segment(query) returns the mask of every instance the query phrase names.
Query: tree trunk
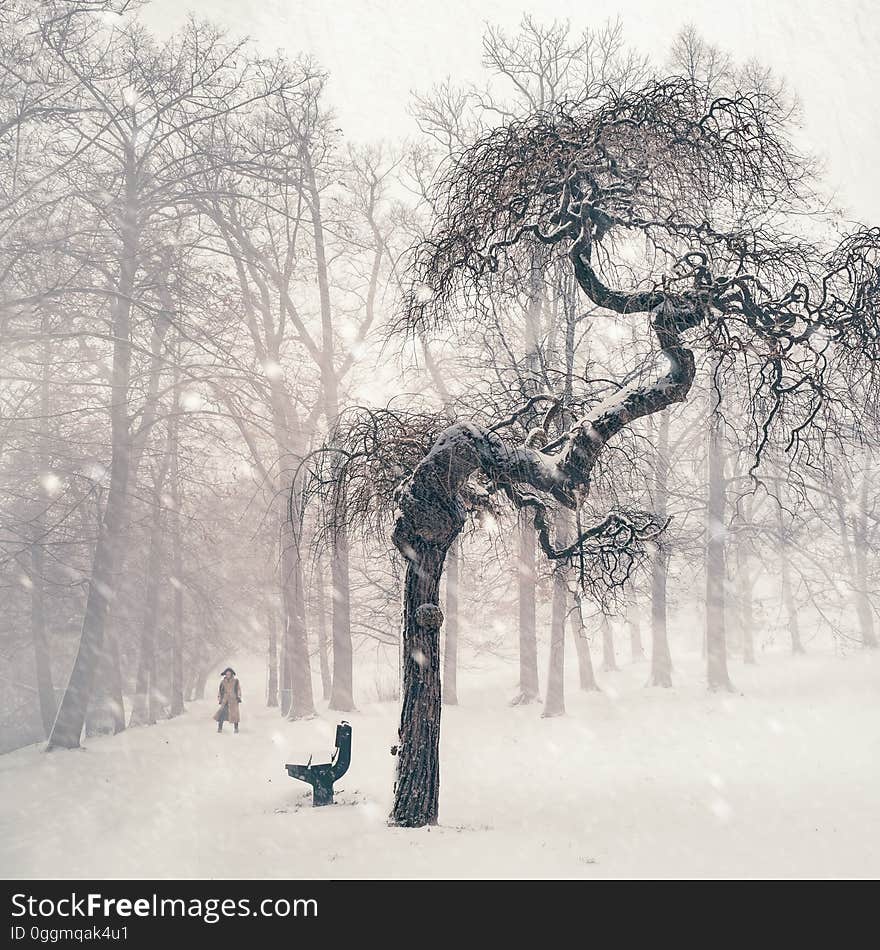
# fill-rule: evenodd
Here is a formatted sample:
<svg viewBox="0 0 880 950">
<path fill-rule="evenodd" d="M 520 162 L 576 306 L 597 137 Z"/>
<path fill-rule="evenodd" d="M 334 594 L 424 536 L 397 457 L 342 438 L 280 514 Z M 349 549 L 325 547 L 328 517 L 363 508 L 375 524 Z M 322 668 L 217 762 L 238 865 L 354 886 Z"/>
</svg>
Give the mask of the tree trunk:
<svg viewBox="0 0 880 950">
<path fill-rule="evenodd" d="M 402 664 L 403 691 L 394 800 L 390 821 L 394 825 L 416 827 L 437 824 L 440 783 L 439 750 L 441 707 L 441 688 L 439 640 L 442 617 L 439 607 L 439 588 L 446 551 L 439 546 L 419 544 L 418 548 L 412 548 L 405 574 Z"/>
<path fill-rule="evenodd" d="M 793 593 L 788 542 L 786 536 L 781 501 L 776 504 L 778 524 L 778 545 L 781 573 L 781 590 L 783 606 L 786 612 L 788 629 L 790 634 L 792 653 L 796 655 L 805 653 L 801 640 L 798 613 Z"/>
<path fill-rule="evenodd" d="M 115 630 L 110 629 L 105 632 L 103 647 L 100 653 L 96 669 L 96 680 L 87 710 L 85 725 L 85 737 L 118 734 L 126 728 L 122 683 L 121 661 L 118 636 Z"/>
<path fill-rule="evenodd" d="M 725 560 L 726 508 L 725 463 L 719 419 L 715 413 L 710 413 L 709 421 L 708 468 L 708 496 L 706 530 L 706 642 L 708 685 L 710 690 L 733 690 L 728 673 L 725 622 L 725 591 L 726 571 Z"/>
<path fill-rule="evenodd" d="M 289 666 L 290 704 L 287 716 L 292 720 L 315 716 L 307 635 L 302 564 L 295 538 L 288 536 L 285 540 L 282 553 L 282 567 L 284 590 L 286 601 L 285 656 Z M 289 525 L 285 519 L 284 527 L 289 530 Z"/>
<path fill-rule="evenodd" d="M 644 659 L 645 655 L 641 640 L 641 635 L 639 618 L 638 613 L 634 605 L 630 604 L 627 609 L 627 614 L 626 621 L 630 636 L 631 658 L 634 663 Z"/>
<path fill-rule="evenodd" d="M 154 497 L 146 577 L 136 688 L 129 725 L 155 724 L 156 720 L 155 699 L 156 685 L 156 645 L 158 625 L 160 593 L 159 582 L 163 543 L 161 495 L 164 476 L 164 472 L 157 477 Z"/>
<path fill-rule="evenodd" d="M 565 715 L 564 694 L 564 663 L 565 623 L 569 591 L 562 568 L 558 566 L 554 573 L 551 615 L 551 631 L 549 665 L 543 717 L 552 717 Z"/>
<path fill-rule="evenodd" d="M 175 416 L 169 426 L 170 482 L 172 505 L 172 568 L 173 572 L 172 619 L 170 717 L 180 716 L 185 712 L 183 689 L 184 676 L 183 663 L 184 616 L 184 571 L 182 537 L 182 496 L 180 480 L 179 449 L 179 423 Z M 174 405 L 179 403 L 178 364 L 176 360 L 175 366 Z"/>
<path fill-rule="evenodd" d="M 329 656 L 329 647 L 327 627 L 326 599 L 324 573 L 324 565 L 322 561 L 317 561 L 315 568 L 316 612 L 318 643 L 319 663 L 322 687 L 322 697 L 325 701 L 330 699 L 332 686 Z"/>
<path fill-rule="evenodd" d="M 852 533 L 855 544 L 850 541 L 850 529 L 847 517 L 847 508 L 842 489 L 838 480 L 833 480 L 831 484 L 839 526 L 841 545 L 848 582 L 853 599 L 859 624 L 861 644 L 866 647 L 876 646 L 876 638 L 873 631 L 873 617 L 865 588 L 860 585 L 860 568 L 858 562 L 858 553 L 853 550 L 858 547 L 858 525 L 854 525 Z"/>
<path fill-rule="evenodd" d="M 52 677 L 50 646 L 46 626 L 44 541 L 47 533 L 45 519 L 46 503 L 41 500 L 33 520 L 29 578 L 31 582 L 31 632 L 34 651 L 36 684 L 45 738 L 50 735 L 57 711 L 57 705 Z M 43 429 L 39 440 L 38 461 L 39 471 L 50 472 L 52 462 L 48 438 L 48 430 L 52 407 L 50 398 L 51 378 L 53 363 L 52 340 L 49 318 L 45 313 L 41 321 L 42 345 L 41 366 L 40 413 Z"/>
<path fill-rule="evenodd" d="M 332 687 L 329 708 L 340 711 L 354 711 L 353 686 L 353 649 L 351 628 L 349 551 L 345 515 L 340 513 L 331 551 L 333 660 Z M 330 293 L 330 277 L 323 225 L 321 195 L 310 151 L 303 149 L 304 181 L 309 209 L 314 231 L 314 248 L 322 333 L 322 344 L 319 362 L 323 394 L 324 412 L 328 427 L 335 425 L 339 414 L 339 382 L 335 360 L 334 332 Z M 370 294 L 375 295 L 378 270 L 374 270 Z"/>
<path fill-rule="evenodd" d="M 537 661 L 536 618 L 535 530 L 528 513 L 520 513 L 519 518 L 518 596 L 519 614 L 519 663 L 520 673 L 518 694 L 511 705 L 526 704 L 539 699 L 539 687 Z"/>
<path fill-rule="evenodd" d="M 665 547 L 658 544 L 654 549 L 651 567 L 651 670 L 650 685 L 672 688 L 672 664 L 667 632 L 667 589 L 669 554 Z M 662 522 L 666 519 L 668 502 L 669 438 L 669 412 L 662 412 L 659 417 L 657 450 L 653 505 L 658 518 Z"/>
<path fill-rule="evenodd" d="M 267 619 L 268 644 L 267 651 L 268 680 L 267 685 L 267 707 L 273 708 L 278 706 L 278 647 L 277 628 L 275 612 L 270 605 L 266 613 Z"/>
<path fill-rule="evenodd" d="M 34 651 L 36 682 L 42 722 L 46 737 L 50 734 L 57 710 L 52 676 L 50 650 L 46 627 L 45 600 L 44 552 L 41 538 L 30 545 L 31 562 L 29 576 L 31 583 L 31 632 Z"/>
<path fill-rule="evenodd" d="M 865 467 L 861 477 L 859 504 L 854 520 L 854 529 L 856 573 L 856 594 L 863 647 L 872 649 L 878 647 L 878 639 L 875 631 L 873 611 L 869 596 L 869 576 L 867 559 L 868 549 L 867 529 L 868 507 L 868 489 L 871 470 L 871 456 L 869 452 L 866 456 Z"/>
<path fill-rule="evenodd" d="M 743 660 L 745 664 L 755 665 L 754 638 L 754 626 L 752 592 L 752 580 L 749 569 L 748 556 L 741 542 L 737 547 L 737 590 L 739 605 L 740 628 L 742 637 Z"/>
<path fill-rule="evenodd" d="M 579 678 L 580 689 L 586 691 L 598 691 L 599 687 L 595 679 L 594 669 L 591 656 L 589 639 L 587 636 L 583 621 L 580 594 L 575 594 L 571 610 L 572 624 L 572 633 L 578 658 Z"/>
<path fill-rule="evenodd" d="M 443 702 L 447 705 L 457 705 L 457 670 L 458 628 L 459 574 L 460 544 L 456 540 L 449 551 L 446 560 L 446 602 L 443 665 Z"/>
<path fill-rule="evenodd" d="M 127 515 L 131 444 L 128 415 L 129 396 L 128 391 L 131 373 L 131 302 L 134 295 L 139 239 L 136 180 L 136 158 L 132 148 L 126 148 L 125 171 L 125 201 L 122 225 L 122 248 L 119 277 L 112 309 L 113 357 L 110 403 L 111 429 L 111 451 L 110 480 L 106 505 L 94 554 L 79 647 L 46 749 L 79 747 L 100 656 L 104 647 L 106 620 L 119 587 L 119 572 L 123 557 L 120 543 Z"/>
<path fill-rule="evenodd" d="M 353 697 L 353 650 L 350 613 L 350 570 L 348 541 L 345 528 L 341 527 L 333 541 L 331 554 L 332 604 L 333 665 L 332 686 L 329 709 L 348 712 L 355 709 Z"/>
<path fill-rule="evenodd" d="M 280 699 L 279 708 L 281 716 L 287 717 L 290 711 L 291 703 L 291 672 L 288 647 L 288 638 L 287 631 L 289 626 L 288 615 L 286 584 L 284 577 L 282 577 L 281 584 L 282 618 L 282 634 L 279 645 Z"/>
<path fill-rule="evenodd" d="M 603 611 L 600 622 L 603 642 L 603 661 L 602 668 L 603 672 L 615 672 L 619 670 L 616 660 L 613 630 L 608 616 Z"/>
<path fill-rule="evenodd" d="M 192 692 L 192 701 L 198 701 L 204 700 L 209 672 L 209 668 L 206 664 L 198 673 L 196 677 Z"/>
</svg>

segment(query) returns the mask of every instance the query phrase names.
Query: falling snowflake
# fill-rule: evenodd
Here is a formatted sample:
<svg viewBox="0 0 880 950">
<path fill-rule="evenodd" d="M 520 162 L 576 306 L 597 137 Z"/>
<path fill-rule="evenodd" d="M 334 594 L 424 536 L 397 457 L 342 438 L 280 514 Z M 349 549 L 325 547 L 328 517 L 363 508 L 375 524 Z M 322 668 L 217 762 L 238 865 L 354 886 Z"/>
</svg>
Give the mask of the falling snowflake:
<svg viewBox="0 0 880 950">
<path fill-rule="evenodd" d="M 728 801 L 723 798 L 718 797 L 710 804 L 709 809 L 712 813 L 720 822 L 725 823 L 729 821 L 732 815 L 733 810 Z"/>
<path fill-rule="evenodd" d="M 416 286 L 413 291 L 413 298 L 417 304 L 424 305 L 430 302 L 434 299 L 434 294 L 431 288 L 427 284 L 421 283 Z"/>
<path fill-rule="evenodd" d="M 189 412 L 195 412 L 201 409 L 204 402 L 202 396 L 198 393 L 191 390 L 187 390 L 182 393 L 180 399 L 180 405 L 183 410 Z"/>
<path fill-rule="evenodd" d="M 281 366 L 277 361 L 271 360 L 266 360 L 263 364 L 263 370 L 264 374 L 268 379 L 273 380 L 281 378 L 283 374 L 283 370 Z"/>
<path fill-rule="evenodd" d="M 43 475 L 41 479 L 41 485 L 46 495 L 53 497 L 59 493 L 61 489 L 61 479 L 55 474 L 50 472 Z"/>
</svg>

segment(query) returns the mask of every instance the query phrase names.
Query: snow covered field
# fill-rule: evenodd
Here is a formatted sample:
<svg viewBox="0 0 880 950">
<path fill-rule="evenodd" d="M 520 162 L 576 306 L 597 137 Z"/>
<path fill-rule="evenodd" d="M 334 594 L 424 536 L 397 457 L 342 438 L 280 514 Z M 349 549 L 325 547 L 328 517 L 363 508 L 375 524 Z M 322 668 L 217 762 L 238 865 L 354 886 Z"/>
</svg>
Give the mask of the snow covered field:
<svg viewBox="0 0 880 950">
<path fill-rule="evenodd" d="M 352 767 L 339 785 L 336 807 L 312 809 L 310 788 L 287 777 L 283 765 L 331 750 L 337 715 L 326 711 L 313 721 L 288 723 L 256 701 L 262 682 L 259 661 L 236 663 L 246 692 L 241 735 L 214 733 L 211 701 L 190 704 L 184 718 L 89 742 L 86 749 L 46 754 L 34 746 L 0 757 L 0 835 L 3 873 L 6 878 L 406 878 L 811 877 L 878 877 L 880 867 L 880 656 L 857 652 L 848 657 L 764 655 L 758 667 L 731 666 L 738 694 L 707 694 L 699 656 L 678 660 L 675 690 L 645 689 L 646 663 L 601 676 L 603 694 L 582 694 L 569 685 L 566 718 L 542 720 L 540 706 L 508 708 L 514 673 L 463 673 L 459 707 L 444 710 L 441 826 L 417 831 L 388 828 L 397 703 L 374 703 L 349 716 L 354 732 Z"/>
</svg>

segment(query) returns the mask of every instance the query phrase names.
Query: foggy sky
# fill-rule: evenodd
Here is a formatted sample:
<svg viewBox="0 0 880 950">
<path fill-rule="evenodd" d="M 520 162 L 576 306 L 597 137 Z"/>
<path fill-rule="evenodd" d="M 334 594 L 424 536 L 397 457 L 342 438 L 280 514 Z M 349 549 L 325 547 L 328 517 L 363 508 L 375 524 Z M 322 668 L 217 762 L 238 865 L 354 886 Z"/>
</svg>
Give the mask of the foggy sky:
<svg viewBox="0 0 880 950">
<path fill-rule="evenodd" d="M 644 0 L 593 0 L 587 5 L 575 0 L 533 0 L 527 4 L 492 0 L 335 0 L 262 0 L 247 5 L 239 0 L 152 0 L 142 18 L 159 32 L 176 27 L 189 11 L 225 24 L 253 38 L 264 48 L 310 53 L 332 76 L 328 95 L 347 137 L 363 141 L 414 135 L 417 130 L 407 111 L 410 89 L 425 90 L 449 75 L 461 82 L 482 80 L 480 40 L 486 21 L 513 30 L 525 11 L 539 20 L 569 19 L 573 26 L 598 27 L 608 18 L 620 16 L 628 42 L 662 62 L 677 31 L 691 21 L 702 36 L 742 60 L 755 58 L 785 77 L 803 102 L 806 142 L 826 162 L 827 180 L 852 217 L 871 223 L 880 222 L 880 194 L 876 168 L 880 145 L 876 92 L 880 85 L 880 27 L 877 4 L 871 0 L 707 0 L 671 4 Z"/>
</svg>

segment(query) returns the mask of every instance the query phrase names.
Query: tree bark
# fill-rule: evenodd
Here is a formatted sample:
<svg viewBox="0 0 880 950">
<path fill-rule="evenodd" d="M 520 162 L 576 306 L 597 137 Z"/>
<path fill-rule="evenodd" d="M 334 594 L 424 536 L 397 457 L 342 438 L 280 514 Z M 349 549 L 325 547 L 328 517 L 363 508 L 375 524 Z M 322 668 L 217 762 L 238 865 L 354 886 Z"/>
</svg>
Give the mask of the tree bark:
<svg viewBox="0 0 880 950">
<path fill-rule="evenodd" d="M 708 685 L 710 690 L 733 690 L 727 667 L 727 655 L 725 621 L 725 591 L 726 571 L 725 558 L 726 508 L 725 461 L 719 419 L 715 413 L 709 415 L 708 467 L 708 495 L 706 529 L 706 640 Z"/>
<path fill-rule="evenodd" d="M 344 530 L 340 530 L 332 542 L 331 561 L 332 596 L 333 673 L 329 709 L 348 712 L 355 709 L 353 694 L 353 649 L 350 612 L 350 572 L 348 540 Z"/>
<path fill-rule="evenodd" d="M 572 618 L 572 633 L 578 658 L 579 678 L 580 689 L 584 691 L 599 691 L 599 687 L 596 681 L 594 671 L 590 649 L 590 642 L 584 627 L 580 594 L 575 594 L 572 603 L 570 614 Z"/>
<path fill-rule="evenodd" d="M 549 664 L 546 695 L 542 716 L 546 718 L 565 715 L 564 690 L 564 664 L 565 624 L 569 591 L 562 568 L 560 565 L 554 573 L 551 613 L 551 631 Z"/>
<path fill-rule="evenodd" d="M 266 611 L 268 640 L 267 649 L 267 665 L 268 669 L 267 684 L 267 707 L 272 708 L 278 707 L 279 703 L 278 694 L 278 643 L 276 617 L 274 611 L 271 607 Z"/>
<path fill-rule="evenodd" d="M 602 612 L 600 623 L 602 632 L 603 650 L 603 655 L 602 672 L 615 672 L 619 670 L 616 660 L 613 629 L 607 615 Z"/>
<path fill-rule="evenodd" d="M 318 561 L 315 566 L 315 579 L 316 611 L 319 664 L 322 687 L 322 697 L 325 701 L 330 699 L 332 686 L 329 658 L 329 647 L 327 627 L 326 597 L 323 561 Z"/>
<path fill-rule="evenodd" d="M 40 711 L 45 737 L 49 737 L 57 712 L 57 704 L 52 676 L 50 648 L 46 625 L 45 584 L 46 586 L 44 544 L 47 533 L 45 518 L 46 504 L 41 500 L 33 520 L 29 578 L 31 582 L 31 633 L 34 650 L 35 672 Z M 50 393 L 53 349 L 48 316 L 44 315 L 41 322 L 42 343 L 40 393 L 40 417 L 44 428 L 39 440 L 38 459 L 38 469 L 42 472 L 51 471 L 51 457 L 48 439 L 48 430 L 51 413 Z"/>
<path fill-rule="evenodd" d="M 136 158 L 132 147 L 127 146 L 125 151 L 124 180 L 125 196 L 123 212 L 120 269 L 112 310 L 113 354 L 110 403 L 111 433 L 110 481 L 106 505 L 94 555 L 79 646 L 70 675 L 46 749 L 79 747 L 92 692 L 96 669 L 104 647 L 106 620 L 119 586 L 119 572 L 123 556 L 120 544 L 127 516 L 131 445 L 128 415 L 129 396 L 128 391 L 131 373 L 131 302 L 134 296 L 139 243 Z"/>
<path fill-rule="evenodd" d="M 854 528 L 856 575 L 856 595 L 863 647 L 871 649 L 878 647 L 878 640 L 875 628 L 873 611 L 869 596 L 867 520 L 868 514 L 868 491 L 871 469 L 871 452 L 866 454 L 865 467 L 861 477 L 858 508 L 854 520 Z"/>
<path fill-rule="evenodd" d="M 630 604 L 627 609 L 626 621 L 630 636 L 631 659 L 634 663 L 643 660 L 645 655 L 641 640 L 641 635 L 639 618 L 638 613 L 634 605 Z"/>
<path fill-rule="evenodd" d="M 281 593 L 282 613 L 282 634 L 279 646 L 279 664 L 280 684 L 279 691 L 280 697 L 279 710 L 282 717 L 287 717 L 290 711 L 291 703 L 291 670 L 289 656 L 287 631 L 289 626 L 288 615 L 288 600 L 285 577 L 283 576 L 284 564 L 282 563 Z"/>
<path fill-rule="evenodd" d="M 303 572 L 296 539 L 286 534 L 282 555 L 283 592 L 286 599 L 285 655 L 289 668 L 290 704 L 287 716 L 292 720 L 315 716 L 307 635 Z M 284 528 L 289 529 L 289 524 L 285 518 Z"/>
<path fill-rule="evenodd" d="M 459 576 L 460 545 L 457 540 L 449 550 L 446 560 L 447 566 L 446 575 L 445 626 L 443 662 L 443 704 L 448 705 L 457 705 L 457 679 Z"/>
<path fill-rule="evenodd" d="M 743 660 L 745 664 L 752 665 L 756 663 L 754 648 L 754 629 L 752 579 L 748 562 L 748 555 L 743 546 L 740 542 L 737 546 L 737 590 L 739 605 L 740 628 L 742 637 Z"/>
<path fill-rule="evenodd" d="M 667 631 L 667 590 L 669 553 L 663 545 L 657 544 L 654 549 L 651 573 L 651 592 L 652 644 L 650 685 L 672 688 L 672 664 Z M 654 494 L 654 510 L 661 521 L 666 520 L 668 503 L 669 441 L 669 415 L 665 411 L 659 417 Z"/>
<path fill-rule="evenodd" d="M 155 724 L 157 718 L 155 706 L 156 680 L 156 643 L 158 626 L 160 593 L 159 582 L 163 543 L 161 494 L 164 477 L 164 469 L 157 478 L 154 495 L 146 578 L 138 666 L 135 692 L 129 725 Z"/>
<path fill-rule="evenodd" d="M 420 543 L 411 547 L 405 576 L 402 666 L 403 695 L 397 752 L 397 767 L 391 823 L 408 828 L 437 824 L 440 780 L 439 749 L 441 706 L 441 688 L 439 640 L 442 617 L 439 607 L 439 588 L 446 551 L 446 546 Z"/>
<path fill-rule="evenodd" d="M 776 503 L 778 531 L 778 546 L 781 574 L 781 592 L 783 605 L 786 612 L 788 626 L 791 642 L 792 653 L 796 655 L 805 653 L 801 639 L 798 614 L 793 592 L 788 542 L 786 536 L 781 500 Z"/>
<path fill-rule="evenodd" d="M 329 708 L 340 711 L 351 711 L 355 708 L 353 696 L 353 647 L 351 629 L 349 546 L 347 536 L 346 520 L 344 514 L 339 519 L 331 544 L 333 665 L 331 694 Z M 328 427 L 335 424 L 339 414 L 339 380 L 335 363 L 334 333 L 330 295 L 330 276 L 326 251 L 322 211 L 321 195 L 311 154 L 306 147 L 303 151 L 304 185 L 314 231 L 315 258 L 322 331 L 320 366 L 325 415 Z M 377 274 L 371 282 L 371 293 L 375 293 Z"/>
<path fill-rule="evenodd" d="M 536 579 L 535 556 L 535 530 L 527 513 L 523 512 L 519 517 L 518 596 L 519 640 L 519 676 L 518 693 L 511 705 L 527 704 L 538 699 L 539 695 L 536 630 Z"/>
<path fill-rule="evenodd" d="M 179 452 L 180 446 L 178 420 L 176 416 L 171 420 L 169 427 L 170 491 L 172 506 L 171 518 L 172 568 L 174 580 L 172 599 L 172 626 L 170 707 L 169 714 L 172 718 L 183 714 L 185 710 L 183 688 L 184 679 L 183 658 L 184 624 L 184 572 L 182 526 L 182 499 Z M 179 360 L 175 360 L 174 399 L 175 407 L 179 401 Z"/>
<path fill-rule="evenodd" d="M 30 549 L 31 561 L 29 575 L 31 583 L 31 630 L 34 653 L 36 681 L 41 717 L 46 737 L 50 734 L 57 710 L 52 676 L 50 647 L 46 629 L 44 555 L 42 544 L 42 536 L 31 544 Z"/>
</svg>

